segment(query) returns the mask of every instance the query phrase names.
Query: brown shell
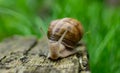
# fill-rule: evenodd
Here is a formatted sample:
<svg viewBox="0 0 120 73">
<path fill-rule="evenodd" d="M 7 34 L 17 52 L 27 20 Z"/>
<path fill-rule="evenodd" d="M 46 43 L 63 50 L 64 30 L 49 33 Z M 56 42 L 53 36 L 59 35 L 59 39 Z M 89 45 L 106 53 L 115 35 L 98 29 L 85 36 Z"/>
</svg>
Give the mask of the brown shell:
<svg viewBox="0 0 120 73">
<path fill-rule="evenodd" d="M 64 19 L 60 19 L 52 21 L 48 29 L 48 38 L 53 41 L 58 41 L 64 32 L 68 29 L 68 31 L 65 36 L 63 40 L 62 39 L 62 44 L 63 44 L 68 47 L 73 48 L 75 47 L 78 42 L 79 42 L 83 35 L 83 31 L 82 26 L 80 22 L 72 18 L 62 18 Z"/>
</svg>

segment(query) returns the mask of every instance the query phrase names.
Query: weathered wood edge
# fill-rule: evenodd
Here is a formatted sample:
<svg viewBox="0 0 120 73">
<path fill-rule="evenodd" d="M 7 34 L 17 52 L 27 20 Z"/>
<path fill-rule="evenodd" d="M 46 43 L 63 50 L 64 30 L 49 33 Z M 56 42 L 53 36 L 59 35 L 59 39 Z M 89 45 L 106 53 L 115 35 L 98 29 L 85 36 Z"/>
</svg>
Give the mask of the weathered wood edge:
<svg viewBox="0 0 120 73">
<path fill-rule="evenodd" d="M 52 61 L 48 59 L 47 60 L 45 56 L 44 55 L 44 51 L 45 51 L 46 47 L 45 48 L 46 43 L 42 42 L 45 40 L 39 40 L 34 37 L 28 37 L 24 38 L 26 37 L 16 36 L 14 36 L 5 40 L 0 43 L 0 73 L 85 73 L 90 72 L 89 69 L 89 63 L 87 66 L 85 70 L 81 70 L 80 60 L 81 58 L 79 54 L 67 57 L 68 58 L 61 59 L 57 61 Z M 16 47 L 13 46 L 16 44 Z M 43 50 L 41 49 L 45 49 Z"/>
</svg>

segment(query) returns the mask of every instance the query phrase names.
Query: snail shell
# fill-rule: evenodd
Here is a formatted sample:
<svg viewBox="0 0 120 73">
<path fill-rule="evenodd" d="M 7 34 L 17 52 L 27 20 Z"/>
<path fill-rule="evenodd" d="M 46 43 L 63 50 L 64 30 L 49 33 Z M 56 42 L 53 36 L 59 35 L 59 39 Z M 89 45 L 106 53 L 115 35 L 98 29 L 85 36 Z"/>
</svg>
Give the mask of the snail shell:
<svg viewBox="0 0 120 73">
<path fill-rule="evenodd" d="M 76 52 L 72 52 L 72 51 L 68 49 L 75 49 L 75 48 L 77 44 L 81 39 L 83 35 L 83 29 L 81 24 L 78 20 L 71 18 L 65 18 L 61 19 L 55 20 L 51 22 L 49 27 L 48 30 L 48 38 L 50 42 L 49 45 L 50 43 L 49 54 L 50 52 L 49 57 L 53 59 L 54 59 L 55 56 L 57 55 L 57 56 L 55 59 L 59 58 L 58 57 L 65 57 L 75 53 Z M 59 43 L 58 44 L 59 39 L 63 36 L 62 41 Z M 61 56 L 60 55 L 61 52 Z M 65 53 L 62 53 L 63 52 Z"/>
<path fill-rule="evenodd" d="M 48 37 L 49 39 L 54 41 L 58 41 L 62 35 L 67 29 L 68 31 L 64 38 L 63 39 L 62 43 L 66 46 L 72 48 L 74 48 L 78 42 L 79 42 L 83 35 L 83 31 L 82 26 L 80 22 L 74 19 L 70 18 L 65 18 L 57 20 L 56 20 L 52 22 L 51 23 L 48 30 Z"/>
</svg>

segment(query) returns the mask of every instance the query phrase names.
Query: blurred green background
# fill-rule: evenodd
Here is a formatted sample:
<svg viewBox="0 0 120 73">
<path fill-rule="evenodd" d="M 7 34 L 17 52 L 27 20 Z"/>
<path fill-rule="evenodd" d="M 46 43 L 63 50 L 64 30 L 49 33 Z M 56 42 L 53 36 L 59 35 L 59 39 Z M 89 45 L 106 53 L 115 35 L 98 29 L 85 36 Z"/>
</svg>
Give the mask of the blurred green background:
<svg viewBox="0 0 120 73">
<path fill-rule="evenodd" d="M 55 19 L 67 17 L 70 17 L 78 19 L 82 23 L 86 34 L 84 35 L 83 39 L 87 45 L 87 48 L 90 55 L 90 65 L 92 73 L 120 73 L 120 47 L 119 49 L 120 41 L 120 35 L 119 37 L 120 31 L 120 1 L 118 0 L 0 0 L 0 40 L 4 39 L 4 38 L 12 36 L 18 34 L 16 35 L 30 36 L 34 35 L 40 38 L 42 34 L 40 33 L 40 29 L 38 29 L 42 26 L 46 31 L 47 33 L 47 28 L 50 22 L 51 21 Z"/>
</svg>

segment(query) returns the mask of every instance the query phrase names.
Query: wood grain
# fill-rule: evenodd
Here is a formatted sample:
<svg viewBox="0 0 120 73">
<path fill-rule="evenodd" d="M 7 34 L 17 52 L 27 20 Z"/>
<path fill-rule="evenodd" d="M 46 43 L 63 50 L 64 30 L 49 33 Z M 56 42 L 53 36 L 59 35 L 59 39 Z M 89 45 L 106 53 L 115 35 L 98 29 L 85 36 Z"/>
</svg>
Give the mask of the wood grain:
<svg viewBox="0 0 120 73">
<path fill-rule="evenodd" d="M 45 39 L 39 39 L 39 40 L 34 37 L 24 37 L 18 36 L 14 36 L 9 38 L 8 38 L 4 40 L 0 43 L 0 73 L 90 73 L 89 69 L 89 65 L 88 63 L 86 67 L 83 67 L 86 69 L 82 69 L 80 61 L 82 59 L 82 55 L 81 57 L 80 53 L 70 56 L 66 58 L 60 59 L 56 61 L 52 61 L 52 60 L 46 58 L 46 56 L 48 52 L 49 51 L 45 51 L 49 49 L 48 48 L 47 43 Z"/>
</svg>

